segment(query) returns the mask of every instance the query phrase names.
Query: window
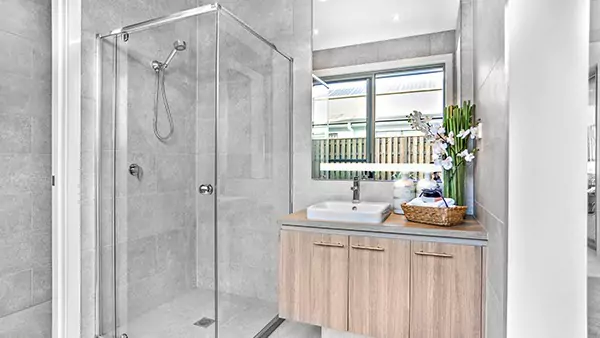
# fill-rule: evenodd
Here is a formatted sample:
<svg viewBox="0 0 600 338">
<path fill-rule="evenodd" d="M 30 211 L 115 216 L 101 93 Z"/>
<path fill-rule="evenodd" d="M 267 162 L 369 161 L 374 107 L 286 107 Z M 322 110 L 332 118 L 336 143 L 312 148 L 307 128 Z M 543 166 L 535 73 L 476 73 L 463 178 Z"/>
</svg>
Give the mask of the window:
<svg viewBox="0 0 600 338">
<path fill-rule="evenodd" d="M 312 175 L 314 179 L 350 179 L 355 176 L 378 180 L 391 180 L 395 173 L 393 164 L 429 164 L 433 162 L 431 147 L 421 134 L 412 130 L 408 121 L 408 115 L 416 110 L 441 122 L 445 103 L 445 77 L 444 66 L 434 66 L 422 68 L 360 74 L 339 77 L 323 78 L 324 82 L 315 82 L 313 86 L 313 103 L 312 132 L 313 152 Z"/>
</svg>

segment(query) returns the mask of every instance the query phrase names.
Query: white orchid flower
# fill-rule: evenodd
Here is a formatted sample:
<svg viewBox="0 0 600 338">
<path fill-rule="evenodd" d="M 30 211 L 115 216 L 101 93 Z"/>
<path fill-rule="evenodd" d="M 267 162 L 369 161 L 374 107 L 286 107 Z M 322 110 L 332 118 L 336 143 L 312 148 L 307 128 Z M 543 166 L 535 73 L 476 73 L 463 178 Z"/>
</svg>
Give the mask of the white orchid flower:
<svg viewBox="0 0 600 338">
<path fill-rule="evenodd" d="M 476 127 L 471 127 L 469 130 L 471 137 L 471 139 L 475 139 L 478 134 L 478 127 L 480 126 L 474 126 Z"/>
<path fill-rule="evenodd" d="M 433 150 L 434 154 L 440 155 L 441 154 L 447 154 L 447 144 L 444 142 L 440 140 L 438 140 L 434 142 L 433 146 Z"/>
<path fill-rule="evenodd" d="M 454 145 L 455 144 L 454 135 L 453 131 L 449 131 L 451 132 L 448 134 L 446 138 L 446 142 L 450 144 L 450 145 Z"/>
<path fill-rule="evenodd" d="M 457 137 L 461 138 L 462 139 L 466 138 L 470 133 L 471 131 L 471 129 L 466 129 L 468 130 L 462 130 L 458 133 Z"/>
<path fill-rule="evenodd" d="M 421 112 L 417 111 L 413 111 L 413 113 L 409 115 L 409 120 L 412 128 L 421 132 L 425 134 L 429 134 L 430 132 L 430 126 L 426 119 Z"/>
<path fill-rule="evenodd" d="M 440 164 L 446 170 L 451 170 L 453 167 L 453 162 L 452 157 L 449 156 L 442 160 Z"/>
<path fill-rule="evenodd" d="M 474 158 L 475 157 L 473 153 L 469 153 L 466 149 L 456 155 L 459 157 L 464 158 L 466 162 L 471 162 Z"/>
</svg>

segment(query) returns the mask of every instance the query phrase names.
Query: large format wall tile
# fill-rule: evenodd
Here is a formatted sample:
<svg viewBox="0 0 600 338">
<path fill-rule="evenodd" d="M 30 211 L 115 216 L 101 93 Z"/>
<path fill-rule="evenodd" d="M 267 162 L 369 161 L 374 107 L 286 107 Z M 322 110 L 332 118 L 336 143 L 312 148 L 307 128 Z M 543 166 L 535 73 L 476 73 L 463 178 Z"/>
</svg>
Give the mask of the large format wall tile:
<svg viewBox="0 0 600 338">
<path fill-rule="evenodd" d="M 52 270 L 50 265 L 46 265 L 38 268 L 34 268 L 32 272 L 32 304 L 40 304 L 44 302 L 50 301 L 52 297 Z"/>
<path fill-rule="evenodd" d="M 487 323 L 487 337 L 506 337 L 506 289 L 508 214 L 508 102 L 504 38 L 505 15 L 504 8 L 507 0 L 477 0 L 473 2 L 474 24 L 474 88 L 477 118 L 483 121 L 483 139 L 478 142 L 479 151 L 475 169 L 475 195 L 476 217 L 486 227 L 488 234 L 486 309 Z"/>
<path fill-rule="evenodd" d="M 0 113 L 0 119 L 2 122 L 2 131 L 0 134 L 0 153 L 31 153 L 32 133 L 32 119 L 30 116 L 19 114 L 12 114 Z"/>
<path fill-rule="evenodd" d="M 51 302 L 46 302 L 5 317 L 0 318 L 0 338 L 46 338 L 51 336 L 52 315 L 51 312 L 52 309 Z"/>
<path fill-rule="evenodd" d="M 4 274 L 0 280 L 0 318 L 25 309 L 31 306 L 32 294 L 32 270 L 26 270 L 17 273 L 9 274 Z"/>
<path fill-rule="evenodd" d="M 0 56 L 0 70 L 3 74 L 3 79 L 0 83 L 0 119 L 2 127 L 0 134 L 0 223 L 0 276 L 0 337 L 49 337 L 51 329 L 49 301 L 51 297 L 51 191 L 50 183 L 51 169 L 51 78 L 52 71 L 51 54 L 51 2 L 46 0 L 2 0 L 1 5 L 3 10 L 0 16 L 0 43 L 5 47 Z"/>
</svg>

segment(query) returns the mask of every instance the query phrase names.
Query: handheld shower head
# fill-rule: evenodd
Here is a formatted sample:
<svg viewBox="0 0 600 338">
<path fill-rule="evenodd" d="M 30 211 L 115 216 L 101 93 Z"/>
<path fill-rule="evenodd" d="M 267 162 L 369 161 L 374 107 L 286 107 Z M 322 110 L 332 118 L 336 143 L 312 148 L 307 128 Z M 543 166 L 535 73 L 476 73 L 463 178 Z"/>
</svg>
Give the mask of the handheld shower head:
<svg viewBox="0 0 600 338">
<path fill-rule="evenodd" d="M 175 40 L 173 44 L 174 49 L 178 51 L 183 51 L 186 49 L 187 45 L 185 41 L 181 40 Z"/>
<path fill-rule="evenodd" d="M 163 68 L 166 69 L 174 57 L 177 52 L 180 52 L 185 50 L 187 46 L 186 42 L 182 40 L 175 40 L 173 44 L 173 49 L 163 64 Z"/>
</svg>

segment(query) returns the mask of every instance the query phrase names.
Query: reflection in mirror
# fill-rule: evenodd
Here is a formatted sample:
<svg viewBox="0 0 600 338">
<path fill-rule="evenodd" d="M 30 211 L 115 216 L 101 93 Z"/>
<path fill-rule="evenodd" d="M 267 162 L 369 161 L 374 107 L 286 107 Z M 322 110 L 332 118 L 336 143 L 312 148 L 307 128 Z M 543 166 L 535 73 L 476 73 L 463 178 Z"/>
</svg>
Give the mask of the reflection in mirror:
<svg viewBox="0 0 600 338">
<path fill-rule="evenodd" d="M 441 171 L 433 163 L 431 146 L 422 134 L 411 129 L 407 116 L 417 110 L 441 123 L 444 107 L 454 102 L 455 93 L 453 89 L 455 51 L 458 43 L 455 32 L 458 20 L 459 0 L 377 0 L 366 6 L 359 0 L 314 0 L 313 55 L 312 152 L 312 179 L 348 180 L 357 177 L 364 179 L 391 181 L 402 172 L 412 173 L 414 178 L 423 177 L 424 173 Z"/>
</svg>

